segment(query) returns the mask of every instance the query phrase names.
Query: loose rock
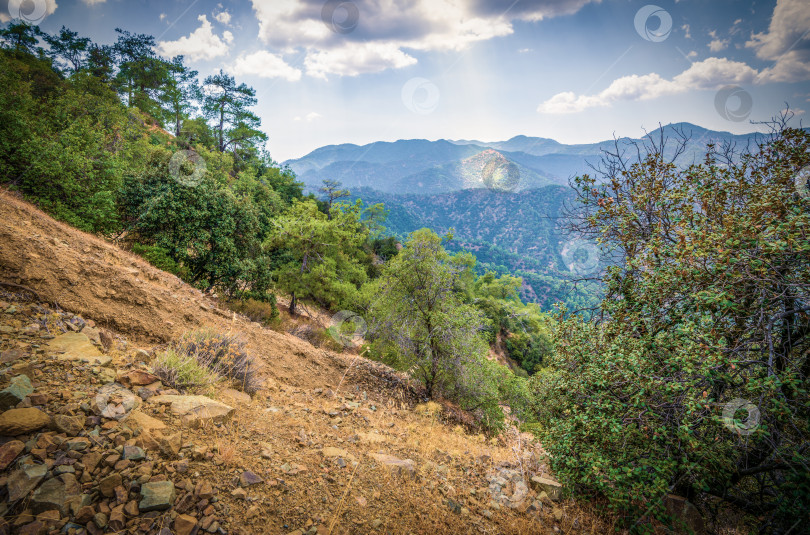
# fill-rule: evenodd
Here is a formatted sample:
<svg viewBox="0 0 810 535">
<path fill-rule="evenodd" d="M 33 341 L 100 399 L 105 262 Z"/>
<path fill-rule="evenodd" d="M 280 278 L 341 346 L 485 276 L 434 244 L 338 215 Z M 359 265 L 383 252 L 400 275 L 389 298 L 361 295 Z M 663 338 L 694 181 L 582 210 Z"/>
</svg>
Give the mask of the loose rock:
<svg viewBox="0 0 810 535">
<path fill-rule="evenodd" d="M 16 440 L 12 440 L 0 446 L 0 471 L 5 470 L 17 457 L 25 448 L 25 444 L 23 442 Z"/>
<path fill-rule="evenodd" d="M 164 510 L 169 509 L 173 504 L 175 500 L 175 491 L 174 484 L 169 481 L 154 482 L 146 483 L 141 487 L 141 500 L 139 504 L 139 508 L 141 512 Z"/>
<path fill-rule="evenodd" d="M 33 432 L 46 426 L 51 422 L 51 418 L 47 414 L 36 408 L 22 408 L 20 409 L 11 409 L 0 414 L 0 436 L 16 436 Z"/>
<path fill-rule="evenodd" d="M 5 410 L 15 406 L 26 398 L 30 394 L 34 392 L 30 379 L 25 375 L 19 375 L 11 379 L 8 387 L 0 391 L 0 410 Z"/>
</svg>

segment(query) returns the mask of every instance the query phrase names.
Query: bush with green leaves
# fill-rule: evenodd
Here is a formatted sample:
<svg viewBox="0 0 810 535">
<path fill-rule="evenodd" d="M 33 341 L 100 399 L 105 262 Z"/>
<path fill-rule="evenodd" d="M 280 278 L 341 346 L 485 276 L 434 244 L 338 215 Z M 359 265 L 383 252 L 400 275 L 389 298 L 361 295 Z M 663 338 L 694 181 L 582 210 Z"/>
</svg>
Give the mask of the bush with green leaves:
<svg viewBox="0 0 810 535">
<path fill-rule="evenodd" d="M 682 170 L 663 158 L 663 146 L 651 143 L 642 162 L 625 166 L 618 153 L 607 161 L 605 180 L 584 176 L 575 183 L 583 205 L 580 229 L 599 241 L 617 260 L 605 276 L 606 292 L 599 316 L 592 321 L 560 315 L 549 371 L 533 378 L 541 438 L 556 476 L 579 495 L 601 495 L 637 531 L 651 530 L 653 518 L 670 523 L 662 500 L 669 492 L 691 499 L 710 521 L 731 508 L 764 532 L 785 533 L 801 523 L 810 507 L 810 224 L 810 200 L 796 178 L 810 163 L 810 133 L 781 127 L 756 150 L 736 155 L 732 147 L 712 148 L 703 162 Z"/>
<path fill-rule="evenodd" d="M 459 403 L 462 408 L 477 413 L 480 422 L 492 431 L 504 425 L 504 416 L 500 406 L 507 398 L 521 401 L 519 381 L 523 381 L 503 366 L 487 359 L 488 347 L 483 334 L 487 319 L 477 307 L 464 302 L 467 297 L 463 277 L 470 267 L 464 258 L 451 257 L 443 247 L 441 238 L 427 228 L 411 234 L 401 251 L 386 265 L 380 278 L 369 285 L 364 292 L 368 300 L 369 337 L 372 341 L 371 355 L 407 371 L 424 385 L 428 397 L 445 397 Z"/>
<path fill-rule="evenodd" d="M 243 294 L 237 295 L 235 299 L 227 301 L 227 306 L 234 311 L 243 314 L 252 321 L 265 325 L 272 325 L 278 322 L 280 315 L 275 295 L 271 293 L 263 293 L 265 294 L 254 296 L 247 294 Z"/>
<path fill-rule="evenodd" d="M 183 278 L 187 277 L 187 271 L 177 262 L 171 258 L 167 249 L 157 246 L 153 246 L 136 243 L 132 243 L 132 252 L 142 257 L 151 264 L 159 269 Z"/>
<path fill-rule="evenodd" d="M 186 353 L 171 347 L 157 353 L 155 360 L 152 365 L 152 370 L 161 380 L 164 384 L 179 390 L 189 390 L 207 395 L 213 394 L 215 386 L 222 382 L 223 378 L 200 362 L 195 355 Z"/>
<path fill-rule="evenodd" d="M 154 372 L 166 383 L 179 388 L 198 387 L 211 387 L 216 381 L 229 380 L 237 387 L 248 393 L 254 393 L 258 388 L 257 365 L 249 355 L 243 342 L 236 335 L 218 332 L 210 329 L 202 329 L 186 333 L 179 339 L 171 343 L 169 347 L 159 355 L 153 368 Z"/>
<path fill-rule="evenodd" d="M 265 243 L 278 287 L 291 294 L 290 313 L 296 315 L 299 300 L 309 300 L 326 309 L 350 308 L 357 298 L 358 290 L 369 278 L 361 262 L 369 256 L 363 249 L 369 230 L 360 220 L 361 204 L 350 205 L 337 204 L 332 207 L 331 217 L 319 210 L 314 200 L 295 201 L 291 207 L 273 222 L 274 228 Z"/>
</svg>

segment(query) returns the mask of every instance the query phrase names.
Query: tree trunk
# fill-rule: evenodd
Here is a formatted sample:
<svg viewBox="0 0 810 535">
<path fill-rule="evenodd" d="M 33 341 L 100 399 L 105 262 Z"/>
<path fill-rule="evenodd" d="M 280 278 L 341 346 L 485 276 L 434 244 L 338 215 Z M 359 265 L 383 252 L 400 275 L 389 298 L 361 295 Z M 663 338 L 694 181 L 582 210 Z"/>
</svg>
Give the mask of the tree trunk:
<svg viewBox="0 0 810 535">
<path fill-rule="evenodd" d="M 220 112 L 219 135 L 219 148 L 220 152 L 224 152 L 224 105 L 223 105 Z"/>
<path fill-rule="evenodd" d="M 296 316 L 297 300 L 295 292 L 294 290 L 291 295 L 290 308 L 289 306 L 290 315 L 292 316 Z"/>
</svg>

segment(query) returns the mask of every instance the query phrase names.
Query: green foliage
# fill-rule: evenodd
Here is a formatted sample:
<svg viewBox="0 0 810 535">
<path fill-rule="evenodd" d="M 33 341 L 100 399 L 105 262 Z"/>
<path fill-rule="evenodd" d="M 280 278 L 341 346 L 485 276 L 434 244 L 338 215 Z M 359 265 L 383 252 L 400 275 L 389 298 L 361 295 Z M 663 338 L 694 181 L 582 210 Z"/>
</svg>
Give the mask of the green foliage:
<svg viewBox="0 0 810 535">
<path fill-rule="evenodd" d="M 22 21 L 12 21 L 6 28 L 0 29 L 0 42 L 3 48 L 33 55 L 37 52 L 38 37 L 43 35 L 38 26 L 34 26 Z"/>
<path fill-rule="evenodd" d="M 187 278 L 187 272 L 183 267 L 170 257 L 168 249 L 152 245 L 146 245 L 138 243 L 133 243 L 132 248 L 132 252 L 146 259 L 149 263 L 162 270 L 173 274 L 183 278 Z"/>
<path fill-rule="evenodd" d="M 398 254 L 397 240 L 393 237 L 389 237 L 385 238 L 378 238 L 371 241 L 370 246 L 375 255 L 384 261 L 389 260 Z"/>
<path fill-rule="evenodd" d="M 598 302 L 599 284 L 591 282 L 574 285 L 570 282 L 572 275 L 565 270 L 559 254 L 561 250 L 560 233 L 555 223 L 565 203 L 572 200 L 571 189 L 559 186 L 549 186 L 510 195 L 484 189 L 467 190 L 433 195 L 398 195 L 361 188 L 354 196 L 370 203 L 384 203 L 386 211 L 380 222 L 390 236 L 401 237 L 417 229 L 425 227 L 433 229 L 440 234 L 447 233 L 452 227 L 455 237 L 444 246 L 451 252 L 472 252 L 477 259 L 476 272 L 481 275 L 490 270 L 498 274 L 511 274 L 524 279 L 518 293 L 523 301 L 539 303 L 547 312 L 557 303 L 562 302 L 572 311 L 594 306 Z M 487 213 L 486 221 L 482 220 L 480 213 Z"/>
<path fill-rule="evenodd" d="M 45 35 L 44 40 L 48 43 L 49 47 L 48 55 L 62 68 L 63 72 L 70 73 L 76 73 L 84 67 L 91 42 L 89 38 L 83 37 L 79 37 L 77 32 L 71 31 L 63 26 L 58 34 L 53 36 Z"/>
<path fill-rule="evenodd" d="M 247 296 L 251 294 L 240 294 L 237 299 L 228 301 L 227 305 L 230 309 L 235 311 L 244 315 L 253 321 L 265 325 L 272 325 L 278 322 L 280 315 L 277 305 L 277 301 L 274 294 L 265 293 L 255 297 L 261 297 L 261 299 Z"/>
<path fill-rule="evenodd" d="M 260 119 L 248 109 L 256 104 L 255 90 L 244 84 L 237 84 L 234 78 L 221 71 L 217 74 L 207 77 L 203 83 L 203 113 L 206 118 L 214 121 L 214 128 L 218 141 L 218 148 L 220 152 L 232 151 L 238 160 L 247 158 L 255 148 L 256 143 L 266 141 L 266 135 L 259 130 Z"/>
<path fill-rule="evenodd" d="M 481 332 L 486 320 L 480 310 L 465 301 L 463 275 L 470 268 L 467 257 L 451 257 L 442 246 L 442 240 L 430 230 L 422 229 L 411 234 L 402 251 L 387 264 L 379 280 L 374 283 L 366 296 L 370 304 L 368 309 L 370 337 L 373 341 L 372 354 L 408 371 L 424 385 L 429 397 L 442 396 L 458 401 L 464 408 L 476 412 L 483 424 L 492 429 L 503 426 L 503 415 L 499 405 L 506 393 L 517 398 L 517 378 L 501 365 L 486 360 L 487 346 Z"/>
<path fill-rule="evenodd" d="M 260 215 L 256 205 L 247 194 L 238 195 L 232 188 L 218 184 L 213 173 L 205 173 L 196 184 L 188 185 L 171 176 L 168 167 L 168 153 L 155 153 L 156 159 L 143 175 L 127 179 L 121 190 L 120 203 L 131 230 L 143 241 L 166 250 L 170 259 L 187 267 L 189 281 L 207 289 L 219 286 L 228 293 L 248 289 L 261 292 L 269 287 L 269 273 L 261 245 L 262 234 Z"/>
<path fill-rule="evenodd" d="M 519 299 L 518 292 L 522 285 L 522 279 L 509 275 L 496 276 L 494 272 L 489 271 L 477 278 L 474 283 L 475 305 L 486 314 L 491 323 L 486 330 L 487 340 L 492 344 L 497 343 L 499 335 L 504 339 L 504 344 L 510 358 L 518 362 L 523 370 L 529 374 L 534 373 L 543 363 L 543 359 L 551 352 L 550 333 L 550 318 L 540 310 L 539 305 L 532 303 L 525 305 Z"/>
<path fill-rule="evenodd" d="M 136 146 L 121 143 L 122 138 L 137 135 L 138 125 L 132 122 L 111 91 L 99 86 L 95 80 L 83 77 L 62 83 L 49 94 L 39 96 L 32 93 L 36 81 L 54 75 L 46 61 L 15 57 L 7 53 L 0 53 L 1 73 L 5 87 L 10 88 L 0 98 L 2 113 L 0 159 L 4 162 L 1 180 L 11 185 L 57 217 L 85 230 L 113 233 L 118 226 L 114 193 L 121 183 L 123 170 L 132 160 L 131 150 Z"/>
<path fill-rule="evenodd" d="M 197 360 L 194 355 L 179 351 L 174 348 L 169 348 L 158 353 L 152 366 L 152 370 L 161 380 L 165 384 L 172 388 L 183 390 L 191 389 L 209 395 L 214 393 L 214 387 L 221 382 L 222 378 Z"/>
<path fill-rule="evenodd" d="M 206 328 L 186 333 L 178 340 L 174 341 L 166 351 L 158 355 L 153 369 L 158 376 L 168 384 L 180 387 L 202 387 L 209 390 L 216 383 L 224 379 L 233 381 L 234 385 L 249 393 L 254 393 L 258 387 L 258 382 L 256 365 L 248 354 L 242 341 L 237 337 L 228 333 L 221 333 Z"/>
<path fill-rule="evenodd" d="M 603 244 L 618 251 L 624 261 L 608 270 L 601 322 L 559 316 L 550 371 L 534 376 L 541 440 L 550 454 L 553 471 L 567 485 L 583 493 L 600 494 L 638 530 L 648 529 L 651 516 L 668 523 L 661 499 L 669 492 L 688 497 L 700 507 L 715 510 L 721 502 L 760 524 L 763 532 L 787 532 L 805 517 L 810 505 L 806 447 L 810 436 L 810 359 L 810 288 L 810 205 L 793 179 L 810 161 L 810 133 L 784 128 L 755 152 L 728 157 L 711 149 L 703 163 L 681 170 L 664 160 L 660 146 L 644 160 L 611 175 L 600 185 L 588 175 L 577 182 L 584 207 L 585 229 L 597 233 Z"/>
<path fill-rule="evenodd" d="M 298 299 L 309 299 L 328 309 L 339 307 L 351 308 L 357 299 L 358 289 L 367 279 L 367 275 L 360 262 L 367 255 L 362 247 L 368 237 L 368 231 L 360 220 L 360 205 L 337 205 L 333 207 L 331 219 L 320 211 L 313 200 L 295 201 L 290 209 L 274 221 L 274 229 L 266 244 L 274 259 L 274 273 L 278 286 L 291 294 L 290 313 L 296 315 Z"/>
</svg>

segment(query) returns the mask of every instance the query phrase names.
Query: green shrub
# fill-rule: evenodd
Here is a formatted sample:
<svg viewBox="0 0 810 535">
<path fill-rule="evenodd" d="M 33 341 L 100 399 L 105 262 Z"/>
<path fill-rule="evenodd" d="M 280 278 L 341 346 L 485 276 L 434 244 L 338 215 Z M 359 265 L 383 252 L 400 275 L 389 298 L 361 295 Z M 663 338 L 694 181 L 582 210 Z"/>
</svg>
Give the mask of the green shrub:
<svg viewBox="0 0 810 535">
<path fill-rule="evenodd" d="M 142 257 L 155 267 L 162 270 L 175 275 L 181 278 L 185 278 L 187 271 L 183 266 L 171 258 L 167 249 L 157 246 L 134 243 L 132 246 L 132 252 Z"/>
<path fill-rule="evenodd" d="M 200 329 L 185 334 L 160 355 L 154 367 L 154 371 L 165 383 L 181 388 L 196 386 L 211 386 L 219 380 L 227 379 L 247 393 L 255 393 L 259 386 L 256 365 L 247 352 L 242 341 L 235 335 L 219 333 L 209 329 Z"/>
<path fill-rule="evenodd" d="M 183 390 L 188 389 L 195 389 L 207 394 L 212 393 L 213 387 L 223 380 L 220 376 L 199 362 L 195 356 L 170 348 L 157 354 L 153 367 L 153 372 L 161 379 L 163 383 L 177 389 Z"/>
<path fill-rule="evenodd" d="M 673 524 L 662 500 L 668 493 L 686 497 L 705 513 L 744 518 L 761 533 L 789 533 L 806 520 L 810 504 L 810 473 L 807 468 L 810 437 L 810 267 L 810 200 L 803 195 L 797 171 L 810 165 L 810 132 L 786 129 L 755 151 L 730 159 L 711 150 L 702 164 L 679 169 L 654 149 L 643 162 L 626 166 L 613 160 L 603 167 L 617 171 L 607 180 L 579 179 L 580 195 L 588 213 L 587 226 L 621 261 L 608 268 L 599 322 L 560 315 L 548 372 L 534 374 L 541 440 L 551 459 L 551 468 L 562 483 L 581 496 L 601 496 L 636 531 L 654 531 L 657 522 Z"/>
<path fill-rule="evenodd" d="M 227 307 L 234 311 L 244 315 L 252 321 L 265 325 L 269 325 L 278 323 L 280 318 L 280 314 L 277 306 L 275 294 L 269 294 L 268 301 L 262 301 L 252 298 L 228 300 Z"/>
</svg>

